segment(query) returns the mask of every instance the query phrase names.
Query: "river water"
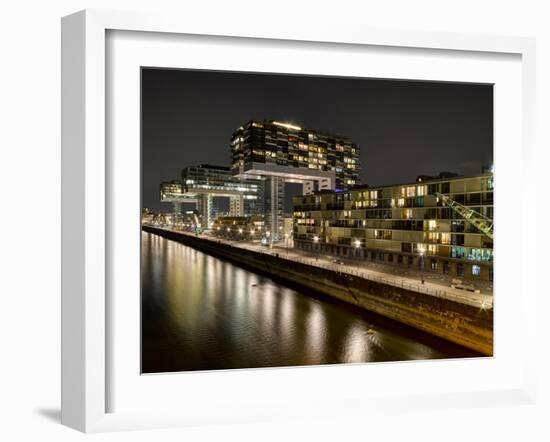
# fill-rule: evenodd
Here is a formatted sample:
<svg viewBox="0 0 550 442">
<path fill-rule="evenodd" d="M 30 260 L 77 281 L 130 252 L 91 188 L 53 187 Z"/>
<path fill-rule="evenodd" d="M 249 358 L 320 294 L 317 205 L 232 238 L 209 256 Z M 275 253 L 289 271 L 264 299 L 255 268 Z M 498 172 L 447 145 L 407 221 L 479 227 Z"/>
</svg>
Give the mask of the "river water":
<svg viewBox="0 0 550 442">
<path fill-rule="evenodd" d="M 337 301 L 299 289 L 291 288 L 189 247 L 150 233 L 142 232 L 142 373 L 151 373 L 182 371 L 371 362 L 417 360 L 475 356 L 470 351 Z"/>
</svg>

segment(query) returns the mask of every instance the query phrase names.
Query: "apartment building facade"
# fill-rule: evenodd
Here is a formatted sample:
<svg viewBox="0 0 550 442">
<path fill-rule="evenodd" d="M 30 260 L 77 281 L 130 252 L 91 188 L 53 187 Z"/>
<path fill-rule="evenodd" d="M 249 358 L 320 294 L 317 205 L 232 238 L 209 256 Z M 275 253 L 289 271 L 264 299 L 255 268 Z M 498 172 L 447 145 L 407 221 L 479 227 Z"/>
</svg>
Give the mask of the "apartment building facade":
<svg viewBox="0 0 550 442">
<path fill-rule="evenodd" d="M 313 252 L 363 260 L 368 260 L 451 275 L 458 278 L 493 281 L 493 240 L 443 203 L 435 194 L 440 193 L 488 218 L 493 219 L 493 198 L 494 184 L 492 172 L 475 176 L 461 177 L 418 178 L 416 182 L 398 185 L 357 188 L 342 192 L 319 192 L 294 198 L 293 231 L 295 247 Z"/>
</svg>

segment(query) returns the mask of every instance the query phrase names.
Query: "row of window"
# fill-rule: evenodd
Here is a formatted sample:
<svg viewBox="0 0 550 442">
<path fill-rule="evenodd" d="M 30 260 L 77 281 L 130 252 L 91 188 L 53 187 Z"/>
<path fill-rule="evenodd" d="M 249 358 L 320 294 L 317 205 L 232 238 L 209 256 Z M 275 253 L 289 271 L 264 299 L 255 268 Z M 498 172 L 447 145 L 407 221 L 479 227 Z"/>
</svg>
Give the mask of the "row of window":
<svg viewBox="0 0 550 442">
<path fill-rule="evenodd" d="M 414 264 L 414 259 L 412 255 L 406 255 L 396 254 L 379 251 L 369 251 L 365 257 L 369 257 L 373 261 L 389 262 L 390 263 L 405 264 L 410 266 Z M 441 265 L 442 274 L 451 274 L 451 263 L 448 261 L 441 261 L 435 258 L 425 259 L 427 260 L 422 259 L 417 262 L 420 269 L 425 268 L 426 262 L 430 269 L 434 271 L 438 271 Z M 469 269 L 471 276 L 480 277 L 481 275 L 481 266 L 477 264 L 470 264 Z M 456 267 L 456 275 L 464 277 L 466 270 L 466 264 L 458 262 L 460 263 L 455 263 Z M 489 269 L 489 280 L 493 281 L 493 270 L 491 266 Z M 338 245 L 350 245 L 348 241 L 339 241 Z M 350 252 L 351 256 L 354 252 Z"/>
</svg>

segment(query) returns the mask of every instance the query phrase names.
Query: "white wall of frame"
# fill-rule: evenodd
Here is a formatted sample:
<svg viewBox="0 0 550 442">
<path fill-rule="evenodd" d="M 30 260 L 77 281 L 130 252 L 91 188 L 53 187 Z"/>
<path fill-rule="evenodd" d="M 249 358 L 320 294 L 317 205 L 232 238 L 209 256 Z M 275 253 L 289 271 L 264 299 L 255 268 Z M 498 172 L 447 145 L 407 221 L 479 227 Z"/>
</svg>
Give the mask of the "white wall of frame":
<svg viewBox="0 0 550 442">
<path fill-rule="evenodd" d="M 106 0 L 60 0 L 53 2 L 22 0 L 5 2 L 0 19 L 3 68 L 0 72 L 0 115 L 3 121 L 0 154 L 0 185 L 4 217 L 0 217 L 2 235 L 0 261 L 4 307 L 0 312 L 0 333 L 4 356 L 0 380 L 2 423 L 0 437 L 7 441 L 46 439 L 64 441 L 79 440 L 89 437 L 59 425 L 60 351 L 60 251 L 59 247 L 60 161 L 60 17 L 83 8 L 102 8 L 161 11 L 166 7 L 174 14 L 198 14 L 222 21 L 245 15 L 262 14 L 274 20 L 288 20 L 289 13 L 299 21 L 348 23 L 376 27 L 533 36 L 537 38 L 538 111 L 537 158 L 525 171 L 540 190 L 545 188 L 550 136 L 543 123 L 550 120 L 550 85 L 542 79 L 550 78 L 550 33 L 544 1 L 503 2 L 466 0 L 456 4 L 446 4 L 433 0 L 383 2 L 367 1 L 318 2 L 318 10 L 311 3 L 281 0 L 275 3 L 237 1 L 197 2 Z M 403 410 L 397 414 L 383 414 L 383 407 L 368 418 L 342 417 L 333 420 L 272 423 L 107 434 L 97 435 L 97 439 L 112 441 L 148 441 L 155 437 L 164 440 L 257 440 L 308 439 L 329 440 L 368 436 L 374 438 L 386 437 L 397 440 L 441 440 L 443 434 L 447 441 L 482 440 L 546 440 L 550 385 L 543 375 L 538 382 L 539 400 L 535 405 L 490 407 L 478 409 Z M 538 248 L 532 250 L 532 261 L 524 265 L 536 266 L 542 279 L 548 240 L 543 233 L 544 224 L 534 220 L 527 228 L 537 238 Z M 550 372 L 550 362 L 546 353 L 533 354 L 540 373 Z M 548 298 L 540 295 L 538 302 L 539 319 L 549 308 Z M 540 333 L 548 337 L 550 329 L 547 322 L 540 320 L 537 326 Z M 548 208 L 542 204 L 538 209 L 540 221 Z M 540 336 L 538 349 L 546 348 Z"/>
</svg>

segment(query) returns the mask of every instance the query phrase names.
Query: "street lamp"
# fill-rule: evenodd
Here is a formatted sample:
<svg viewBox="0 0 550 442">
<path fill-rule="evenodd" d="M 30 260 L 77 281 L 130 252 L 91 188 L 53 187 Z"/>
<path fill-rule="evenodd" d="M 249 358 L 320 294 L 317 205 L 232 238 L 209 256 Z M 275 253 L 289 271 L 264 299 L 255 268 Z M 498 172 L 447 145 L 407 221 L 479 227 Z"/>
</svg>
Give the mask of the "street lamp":
<svg viewBox="0 0 550 442">
<path fill-rule="evenodd" d="M 287 256 L 288 254 L 288 248 L 289 234 L 287 233 L 285 233 L 285 239 L 286 251 Z"/>
<path fill-rule="evenodd" d="M 421 283 L 424 284 L 424 262 L 425 248 L 422 244 L 419 248 L 419 250 L 421 261 Z"/>
</svg>

